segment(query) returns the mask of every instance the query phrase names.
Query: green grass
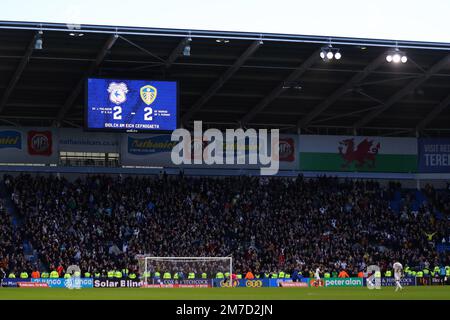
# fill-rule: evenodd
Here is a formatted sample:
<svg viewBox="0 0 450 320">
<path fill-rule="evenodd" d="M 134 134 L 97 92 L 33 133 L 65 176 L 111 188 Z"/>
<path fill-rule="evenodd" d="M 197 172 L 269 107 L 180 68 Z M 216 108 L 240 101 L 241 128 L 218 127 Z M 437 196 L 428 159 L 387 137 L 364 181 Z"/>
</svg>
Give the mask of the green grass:
<svg viewBox="0 0 450 320">
<path fill-rule="evenodd" d="M 240 300 L 248 300 L 257 299 L 266 300 L 270 299 L 305 300 L 332 300 L 336 299 L 353 300 L 376 300 L 383 299 L 387 300 L 400 299 L 450 300 L 450 286 L 432 286 L 428 287 L 406 287 L 403 291 L 395 292 L 393 287 L 384 287 L 380 290 L 370 290 L 364 287 L 330 288 L 146 288 L 124 288 L 86 289 L 76 290 L 49 288 L 0 288 L 0 300 L 18 300 L 22 299 L 33 300 L 159 300 L 229 300 L 233 299 Z"/>
</svg>

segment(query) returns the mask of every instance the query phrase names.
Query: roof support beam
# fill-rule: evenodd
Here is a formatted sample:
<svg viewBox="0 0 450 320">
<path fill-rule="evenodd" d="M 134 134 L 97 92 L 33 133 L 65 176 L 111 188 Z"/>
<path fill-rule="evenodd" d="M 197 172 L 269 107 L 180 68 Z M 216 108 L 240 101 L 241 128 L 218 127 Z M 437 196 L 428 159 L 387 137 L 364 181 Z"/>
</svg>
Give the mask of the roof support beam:
<svg viewBox="0 0 450 320">
<path fill-rule="evenodd" d="M 38 33 L 35 33 L 32 39 L 28 45 L 26 51 L 21 60 L 4 92 L 4 93 L 0 101 L 0 113 L 3 112 L 7 102 L 14 89 L 29 61 L 34 49 L 35 43 Z"/>
<path fill-rule="evenodd" d="M 432 109 L 430 113 L 423 119 L 420 122 L 416 127 L 416 132 L 420 132 L 421 131 L 434 119 L 448 106 L 450 105 L 450 95 L 449 95 Z"/>
<path fill-rule="evenodd" d="M 188 42 L 189 42 L 188 38 L 186 37 L 181 40 L 177 46 L 171 53 L 165 63 L 165 68 L 170 68 L 171 66 L 180 55 Z"/>
<path fill-rule="evenodd" d="M 363 118 L 356 122 L 353 127 L 357 129 L 365 125 L 371 121 L 389 108 L 394 104 L 400 100 L 405 96 L 421 85 L 426 81 L 432 76 L 443 68 L 450 64 L 450 53 L 442 59 L 425 72 L 422 76 L 418 78 L 413 80 L 400 90 L 389 98 L 383 105 L 381 105 L 376 109 Z"/>
<path fill-rule="evenodd" d="M 230 79 L 253 53 L 261 46 L 262 42 L 258 40 L 253 42 L 246 50 L 236 61 L 233 65 L 229 67 L 225 73 L 204 93 L 184 115 L 182 118 L 182 122 L 187 122 L 195 113 L 199 111 L 206 102 Z"/>
<path fill-rule="evenodd" d="M 5 119 L 1 119 L 0 117 L 0 122 L 3 122 L 7 124 L 8 125 L 10 125 L 18 127 L 21 126 L 16 122 L 15 122 Z"/>
<path fill-rule="evenodd" d="M 160 61 L 164 64 L 165 62 L 165 60 L 157 55 L 146 49 L 134 42 L 130 40 L 123 36 L 117 36 L 119 37 L 123 40 L 128 43 L 134 47 L 147 54 Z"/>
<path fill-rule="evenodd" d="M 360 113 L 365 113 L 374 109 L 376 107 L 369 107 L 371 108 L 367 108 L 354 111 L 345 113 L 340 113 L 336 115 L 330 116 L 326 118 L 322 118 L 311 123 L 314 125 L 320 123 L 326 122 L 332 120 L 353 116 Z M 298 127 L 301 128 L 303 127 Z"/>
<path fill-rule="evenodd" d="M 319 104 L 308 114 L 304 118 L 299 120 L 298 125 L 300 127 L 305 127 L 313 120 L 328 108 L 341 97 L 364 79 L 374 70 L 380 66 L 384 62 L 385 58 L 385 54 L 382 54 L 375 59 L 371 62 L 361 71 L 356 74 L 339 88 L 335 91 L 327 98 Z"/>
<path fill-rule="evenodd" d="M 83 88 L 85 83 L 85 79 L 94 73 L 95 70 L 97 69 L 104 59 L 108 52 L 117 40 L 119 35 L 111 35 L 107 40 L 100 51 L 97 55 L 96 59 L 92 62 L 82 78 L 79 81 L 74 89 L 68 97 L 65 102 L 63 106 L 58 113 L 56 119 L 57 122 L 61 122 L 61 121 L 69 110 L 70 110 Z"/>
<path fill-rule="evenodd" d="M 135 71 L 139 71 L 150 68 L 155 67 L 159 67 L 163 64 L 163 68 L 166 69 L 170 68 L 181 54 L 186 45 L 189 41 L 187 37 L 181 40 L 178 44 L 172 51 L 167 59 L 163 62 L 157 62 L 145 63 L 145 65 L 132 68 L 121 68 L 120 71 L 127 71 L 131 70 Z M 108 69 L 119 71 L 119 69 L 115 68 L 110 68 Z"/>
<path fill-rule="evenodd" d="M 247 113 L 240 121 L 241 125 L 246 124 L 253 119 L 255 115 L 263 110 L 283 92 L 285 83 L 289 82 L 293 82 L 297 80 L 319 59 L 320 50 L 316 50 L 303 62 L 282 82 L 275 88 L 264 98 Z"/>
<path fill-rule="evenodd" d="M 0 115 L 0 120 L 10 120 L 8 119 L 16 120 L 20 120 L 24 119 L 29 120 L 36 120 L 34 119 L 43 120 L 54 120 L 54 117 L 50 116 L 39 116 L 19 115 Z M 82 117 L 76 118 L 78 117 L 75 117 L 71 118 L 65 118 L 64 121 L 66 120 L 73 121 L 82 121 L 83 119 Z"/>
<path fill-rule="evenodd" d="M 76 128 L 81 128 L 82 126 L 75 123 L 66 119 L 65 119 L 62 121 Z"/>
</svg>

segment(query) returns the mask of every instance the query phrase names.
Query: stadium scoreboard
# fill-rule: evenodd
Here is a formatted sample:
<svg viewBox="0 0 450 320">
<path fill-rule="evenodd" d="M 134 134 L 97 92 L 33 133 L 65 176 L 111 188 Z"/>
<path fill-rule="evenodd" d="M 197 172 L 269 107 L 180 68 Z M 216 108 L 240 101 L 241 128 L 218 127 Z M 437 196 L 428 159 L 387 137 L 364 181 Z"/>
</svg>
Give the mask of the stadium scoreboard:
<svg viewBox="0 0 450 320">
<path fill-rule="evenodd" d="M 86 126 L 88 130 L 122 131 L 133 132 L 152 131 L 167 132 L 177 129 L 178 97 L 177 81 L 169 81 L 131 80 L 97 78 L 88 78 L 86 92 L 86 108 L 85 112 Z"/>
</svg>

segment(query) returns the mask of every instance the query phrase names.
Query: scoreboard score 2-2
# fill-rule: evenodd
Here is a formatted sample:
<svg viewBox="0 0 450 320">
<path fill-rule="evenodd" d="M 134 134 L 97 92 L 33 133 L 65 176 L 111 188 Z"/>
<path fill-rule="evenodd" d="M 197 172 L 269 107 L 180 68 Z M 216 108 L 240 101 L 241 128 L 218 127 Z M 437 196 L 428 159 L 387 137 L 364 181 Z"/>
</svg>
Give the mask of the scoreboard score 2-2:
<svg viewBox="0 0 450 320">
<path fill-rule="evenodd" d="M 141 131 L 174 131 L 177 127 L 177 114 L 178 103 L 177 82 L 173 81 L 129 80 L 94 78 L 87 79 L 86 110 L 85 114 L 86 118 L 86 128 L 95 130 L 136 132 Z"/>
</svg>

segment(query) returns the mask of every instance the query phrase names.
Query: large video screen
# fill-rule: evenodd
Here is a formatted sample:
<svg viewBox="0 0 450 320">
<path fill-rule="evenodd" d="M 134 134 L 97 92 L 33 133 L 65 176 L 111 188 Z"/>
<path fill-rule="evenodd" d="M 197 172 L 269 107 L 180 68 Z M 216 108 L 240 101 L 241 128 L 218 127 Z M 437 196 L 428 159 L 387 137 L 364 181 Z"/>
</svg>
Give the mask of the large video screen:
<svg viewBox="0 0 450 320">
<path fill-rule="evenodd" d="M 94 130 L 139 132 L 142 131 L 158 131 L 163 132 L 172 131 L 177 128 L 177 108 L 178 102 L 177 87 L 177 83 L 173 81 L 134 80 L 90 78 L 87 80 L 86 115 L 86 128 Z"/>
</svg>

